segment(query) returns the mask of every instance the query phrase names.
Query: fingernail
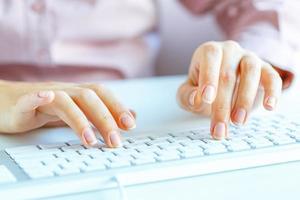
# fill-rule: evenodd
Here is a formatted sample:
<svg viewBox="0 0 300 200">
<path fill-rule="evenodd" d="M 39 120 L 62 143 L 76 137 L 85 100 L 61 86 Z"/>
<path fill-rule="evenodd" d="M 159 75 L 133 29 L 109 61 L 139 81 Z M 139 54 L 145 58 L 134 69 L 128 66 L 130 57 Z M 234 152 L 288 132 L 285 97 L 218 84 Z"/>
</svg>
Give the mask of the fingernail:
<svg viewBox="0 0 300 200">
<path fill-rule="evenodd" d="M 225 134 L 226 128 L 224 123 L 220 123 L 220 122 L 216 124 L 214 129 L 213 136 L 215 139 L 219 139 L 219 140 L 224 138 L 225 136 Z"/>
<path fill-rule="evenodd" d="M 241 124 L 243 124 L 245 120 L 246 116 L 246 110 L 244 109 L 240 109 L 242 108 L 238 109 L 237 110 L 234 117 L 236 123 Z"/>
<path fill-rule="evenodd" d="M 195 90 L 190 94 L 189 98 L 189 102 L 190 106 L 194 106 L 195 104 L 195 98 L 197 94 L 197 90 Z"/>
<path fill-rule="evenodd" d="M 93 146 L 97 144 L 98 142 L 96 138 L 95 134 L 91 128 L 86 128 L 85 130 L 84 128 L 83 135 L 83 136 L 85 140 L 89 145 Z"/>
<path fill-rule="evenodd" d="M 269 96 L 266 102 L 266 105 L 270 107 L 272 109 L 275 107 L 276 103 L 276 98 L 271 96 L 270 98 Z"/>
<path fill-rule="evenodd" d="M 38 92 L 38 97 L 42 98 L 46 98 L 52 95 L 52 92 L 50 91 L 42 91 Z"/>
<path fill-rule="evenodd" d="M 135 120 L 127 113 L 123 113 L 120 117 L 120 121 L 122 124 L 124 126 L 130 129 L 132 129 L 136 127 Z"/>
<path fill-rule="evenodd" d="M 213 102 L 215 95 L 215 88 L 213 86 L 209 85 L 208 86 L 207 85 L 203 91 L 202 96 L 202 100 L 206 103 L 211 104 Z"/>
<path fill-rule="evenodd" d="M 122 143 L 118 132 L 114 131 L 111 131 L 109 135 L 110 135 L 110 139 L 111 143 L 114 147 L 118 147 L 122 146 Z"/>
</svg>

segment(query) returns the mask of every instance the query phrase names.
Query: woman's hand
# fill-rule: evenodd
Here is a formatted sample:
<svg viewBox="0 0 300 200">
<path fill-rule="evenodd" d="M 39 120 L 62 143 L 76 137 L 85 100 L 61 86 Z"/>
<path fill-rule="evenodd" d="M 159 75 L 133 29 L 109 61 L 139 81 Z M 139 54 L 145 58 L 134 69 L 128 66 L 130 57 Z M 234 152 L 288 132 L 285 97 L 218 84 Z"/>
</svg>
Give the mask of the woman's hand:
<svg viewBox="0 0 300 200">
<path fill-rule="evenodd" d="M 27 131 L 58 122 L 63 122 L 71 127 L 86 146 L 94 146 L 97 142 L 95 134 L 93 130 L 93 126 L 97 129 L 104 139 L 105 143 L 110 147 L 116 147 L 121 145 L 119 128 L 126 130 L 131 129 L 135 127 L 135 118 L 128 108 L 124 107 L 108 90 L 101 85 L 95 84 L 85 84 L 81 85 L 65 83 L 34 83 L 6 82 L 0 82 L 0 133 L 18 133 Z"/>
<path fill-rule="evenodd" d="M 200 46 L 195 52 L 192 58 L 187 81 L 181 85 L 178 90 L 177 97 L 180 105 L 185 109 L 189 111 L 206 115 L 211 115 L 211 130 L 212 136 L 216 139 L 221 139 L 228 136 L 228 125 L 230 120 L 236 124 L 244 124 L 248 117 L 257 94 L 260 84 L 264 89 L 264 98 L 263 105 L 268 110 L 273 110 L 281 94 L 282 86 L 282 82 L 281 78 L 275 69 L 268 63 L 260 59 L 253 53 L 241 48 L 236 42 L 229 41 L 223 42 L 207 42 Z"/>
</svg>

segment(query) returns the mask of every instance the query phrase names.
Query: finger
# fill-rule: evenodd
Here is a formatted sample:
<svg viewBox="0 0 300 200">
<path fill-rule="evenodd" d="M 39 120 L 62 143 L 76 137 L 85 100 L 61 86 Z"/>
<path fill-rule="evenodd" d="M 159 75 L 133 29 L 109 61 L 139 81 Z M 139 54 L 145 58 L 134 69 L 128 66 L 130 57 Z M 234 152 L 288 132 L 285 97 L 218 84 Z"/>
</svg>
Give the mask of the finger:
<svg viewBox="0 0 300 200">
<path fill-rule="evenodd" d="M 117 123 L 118 127 L 119 127 L 124 130 L 128 130 L 132 129 L 136 127 L 136 123 L 135 118 L 127 107 L 126 107 L 115 97 L 111 91 L 101 85 L 95 84 L 89 84 L 91 85 L 86 85 L 86 87 L 94 91 L 103 102 L 110 112 L 114 118 Z"/>
<path fill-rule="evenodd" d="M 188 80 L 180 86 L 177 92 L 177 101 L 180 106 L 184 109 L 191 112 L 200 113 L 206 115 L 208 115 L 210 112 L 210 106 L 208 106 L 203 102 L 201 100 L 201 96 L 198 87 L 193 85 L 190 80 Z"/>
<path fill-rule="evenodd" d="M 32 94 L 27 94 L 21 97 L 18 101 L 16 105 L 18 111 L 22 113 L 26 113 L 28 114 L 31 112 L 35 112 L 35 109 L 39 107 L 40 106 L 45 105 L 51 103 L 54 99 L 55 96 L 53 91 L 38 91 L 40 92 L 30 93 Z"/>
<path fill-rule="evenodd" d="M 84 144 L 84 145 L 89 146 L 93 146 L 97 144 L 97 140 L 94 132 L 88 120 L 84 114 L 71 98 L 66 92 L 62 91 L 55 91 L 55 98 L 53 102 L 49 105 L 42 106 L 38 108 L 39 111 L 50 115 L 56 115 L 75 131 Z"/>
<path fill-rule="evenodd" d="M 135 111 L 131 109 L 129 109 L 130 112 L 135 119 L 137 118 L 137 115 Z"/>
<path fill-rule="evenodd" d="M 266 63 L 265 63 L 262 68 L 261 75 L 261 83 L 264 89 L 265 94 L 264 95 L 264 107 L 268 110 L 273 110 L 276 106 L 278 100 L 282 91 L 282 80 L 280 76 L 270 64 Z"/>
<path fill-rule="evenodd" d="M 199 63 L 199 78 L 198 83 L 201 94 L 202 101 L 208 104 L 212 104 L 216 96 L 217 86 L 218 88 L 219 75 L 222 59 L 222 50 L 221 46 L 214 42 L 209 42 L 202 45 L 199 50 L 196 51 L 195 56 L 193 56 L 192 64 L 193 63 Z"/>
<path fill-rule="evenodd" d="M 254 55 L 248 55 L 243 57 L 242 57 L 239 68 L 240 72 L 240 82 L 238 88 L 236 100 L 232 114 L 232 122 L 236 124 L 244 124 L 251 109 L 255 99 L 259 85 L 261 73 L 261 61 Z"/>
<path fill-rule="evenodd" d="M 75 91 L 75 95 L 71 95 L 76 103 L 81 109 L 87 117 L 99 131 L 108 147 L 117 147 L 121 146 L 121 143 L 120 134 L 118 130 L 118 127 L 115 120 L 110 112 L 106 106 L 94 91 L 90 89 L 80 88 L 79 90 Z"/>
<path fill-rule="evenodd" d="M 228 136 L 228 125 L 230 121 L 230 117 L 232 100 L 233 95 L 235 86 L 236 76 L 234 71 L 230 69 L 225 69 L 220 73 L 219 82 L 217 96 L 212 106 L 211 125 L 211 133 L 213 138 L 218 139 L 222 139 Z"/>
<path fill-rule="evenodd" d="M 22 132 L 31 130 L 42 126 L 49 121 L 55 120 L 54 119 L 54 118 L 50 116 L 45 115 L 35 111 L 40 106 L 46 105 L 51 103 L 54 99 L 55 96 L 53 91 L 40 91 L 38 92 L 31 93 L 21 96 L 17 102 L 14 108 L 10 125 L 12 131 L 17 132 Z"/>
</svg>

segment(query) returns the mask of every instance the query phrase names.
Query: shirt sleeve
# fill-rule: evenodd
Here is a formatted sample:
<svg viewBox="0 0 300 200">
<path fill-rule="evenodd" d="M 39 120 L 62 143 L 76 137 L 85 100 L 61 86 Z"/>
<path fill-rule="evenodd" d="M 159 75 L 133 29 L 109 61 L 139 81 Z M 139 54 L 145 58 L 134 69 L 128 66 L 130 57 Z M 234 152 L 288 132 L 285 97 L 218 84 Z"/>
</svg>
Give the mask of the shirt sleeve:
<svg viewBox="0 0 300 200">
<path fill-rule="evenodd" d="M 291 83 L 294 77 L 298 77 L 300 68 L 299 64 L 300 38 L 300 18 L 296 16 L 300 9 L 300 1 L 294 0 L 262 0 L 258 1 L 252 0 L 245 0 L 241 1 L 237 0 L 231 0 L 217 1 L 213 0 L 209 2 L 198 0 L 181 0 L 181 1 L 185 7 L 195 14 L 202 14 L 209 13 L 213 15 L 220 28 L 224 34 L 224 39 L 230 39 L 239 42 L 243 48 L 250 50 L 254 52 L 263 59 L 272 64 L 280 74 L 284 83 L 284 87 L 288 87 Z"/>
</svg>

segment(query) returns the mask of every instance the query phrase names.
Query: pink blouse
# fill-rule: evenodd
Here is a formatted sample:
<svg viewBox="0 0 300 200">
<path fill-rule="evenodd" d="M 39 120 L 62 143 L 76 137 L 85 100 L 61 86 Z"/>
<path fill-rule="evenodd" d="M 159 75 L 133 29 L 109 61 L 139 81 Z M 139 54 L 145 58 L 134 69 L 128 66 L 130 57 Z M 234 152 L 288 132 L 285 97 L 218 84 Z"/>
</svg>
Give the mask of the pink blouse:
<svg viewBox="0 0 300 200">
<path fill-rule="evenodd" d="M 157 32 L 157 6 L 154 0 L 111 0 L 107 1 L 95 0 L 1 0 L 0 5 L 0 64 L 0 78 L 24 80 L 45 80 L 90 81 L 108 78 L 137 77 L 151 75 L 154 71 L 153 67 L 159 44 L 159 40 Z M 191 12 L 201 17 L 208 14 L 213 15 L 225 39 L 232 39 L 238 41 L 242 46 L 255 52 L 261 57 L 274 65 L 291 72 L 295 73 L 299 62 L 295 52 L 300 49 L 300 19 L 297 15 L 300 10 L 300 1 L 295 0 L 179 0 L 183 5 Z M 291 79 L 292 73 L 281 73 L 284 78 Z"/>
<path fill-rule="evenodd" d="M 93 0 L 0 0 L 0 78 L 7 79 L 30 80 L 89 81 L 116 78 L 145 76 L 152 75 L 155 57 L 158 47 L 158 36 L 156 32 L 157 17 L 155 3 L 151 0 L 134 1 L 130 0 L 111 0 L 107 1 Z"/>
</svg>

